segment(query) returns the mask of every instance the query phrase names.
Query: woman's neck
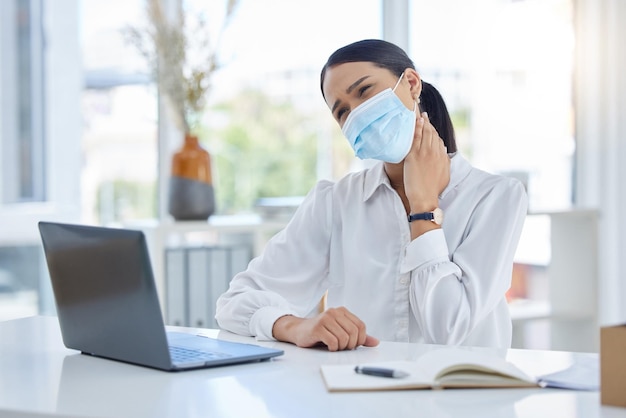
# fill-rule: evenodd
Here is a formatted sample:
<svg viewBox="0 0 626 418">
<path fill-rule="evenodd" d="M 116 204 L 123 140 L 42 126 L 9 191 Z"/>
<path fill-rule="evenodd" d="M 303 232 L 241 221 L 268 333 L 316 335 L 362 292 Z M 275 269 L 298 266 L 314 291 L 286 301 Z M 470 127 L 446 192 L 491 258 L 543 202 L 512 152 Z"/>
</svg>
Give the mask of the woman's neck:
<svg viewBox="0 0 626 418">
<path fill-rule="evenodd" d="M 391 185 L 396 191 L 400 191 L 404 192 L 404 183 L 403 179 L 404 173 L 403 162 L 395 164 L 384 162 L 384 169 L 386 173 Z"/>
<path fill-rule="evenodd" d="M 407 213 L 407 215 L 410 211 L 410 208 L 408 200 L 405 193 L 403 177 L 404 177 L 404 171 L 403 162 L 395 164 L 384 162 L 384 168 L 390 182 L 391 187 L 393 188 L 401 199 Z"/>
</svg>

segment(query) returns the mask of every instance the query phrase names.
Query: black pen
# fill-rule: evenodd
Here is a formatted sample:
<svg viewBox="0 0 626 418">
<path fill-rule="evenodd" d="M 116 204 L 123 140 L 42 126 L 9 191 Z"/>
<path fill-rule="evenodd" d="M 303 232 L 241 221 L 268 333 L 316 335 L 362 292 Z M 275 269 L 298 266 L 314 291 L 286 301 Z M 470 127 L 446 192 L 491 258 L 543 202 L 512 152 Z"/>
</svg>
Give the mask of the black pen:
<svg viewBox="0 0 626 418">
<path fill-rule="evenodd" d="M 361 374 L 373 376 L 392 378 L 403 378 L 409 376 L 409 374 L 403 371 L 396 370 L 392 369 L 375 367 L 370 367 L 356 366 L 354 370 L 356 373 Z"/>
</svg>

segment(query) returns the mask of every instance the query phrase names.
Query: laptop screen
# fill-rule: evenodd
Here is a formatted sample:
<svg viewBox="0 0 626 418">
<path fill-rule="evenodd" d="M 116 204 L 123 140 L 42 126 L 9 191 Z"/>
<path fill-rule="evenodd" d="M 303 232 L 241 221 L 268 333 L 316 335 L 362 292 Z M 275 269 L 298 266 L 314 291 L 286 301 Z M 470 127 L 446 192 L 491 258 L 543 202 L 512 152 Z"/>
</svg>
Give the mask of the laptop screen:
<svg viewBox="0 0 626 418">
<path fill-rule="evenodd" d="M 40 222 L 39 226 L 47 262 L 64 342 L 67 347 L 91 354 L 132 362 L 153 364 L 157 367 L 169 367 L 170 361 L 164 325 L 147 250 L 144 234 L 140 231 Z"/>
</svg>

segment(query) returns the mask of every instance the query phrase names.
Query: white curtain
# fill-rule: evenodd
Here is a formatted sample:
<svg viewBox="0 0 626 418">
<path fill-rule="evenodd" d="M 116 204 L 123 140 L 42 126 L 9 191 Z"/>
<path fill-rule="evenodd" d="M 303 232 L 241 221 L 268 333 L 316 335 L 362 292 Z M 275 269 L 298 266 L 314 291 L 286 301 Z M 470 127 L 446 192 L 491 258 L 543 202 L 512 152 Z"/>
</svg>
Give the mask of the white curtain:
<svg viewBox="0 0 626 418">
<path fill-rule="evenodd" d="M 600 325 L 626 323 L 626 91 L 626 49 L 623 44 L 626 39 L 626 2 L 622 0 L 574 0 L 574 20 L 576 41 L 574 91 L 574 111 L 577 146 L 575 178 L 575 202 L 578 207 L 599 208 L 598 247 L 598 272 L 600 319 Z"/>
</svg>

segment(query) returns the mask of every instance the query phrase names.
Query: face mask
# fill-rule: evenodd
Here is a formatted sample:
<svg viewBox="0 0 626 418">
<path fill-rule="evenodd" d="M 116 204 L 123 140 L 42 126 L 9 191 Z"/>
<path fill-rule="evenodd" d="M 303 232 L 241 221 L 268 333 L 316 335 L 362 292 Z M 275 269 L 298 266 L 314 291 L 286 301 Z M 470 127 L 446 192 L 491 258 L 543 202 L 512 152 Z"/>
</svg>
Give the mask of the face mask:
<svg viewBox="0 0 626 418">
<path fill-rule="evenodd" d="M 403 77 L 403 73 L 393 89 L 389 87 L 361 104 L 350 113 L 342 129 L 343 133 L 347 138 L 357 157 L 361 159 L 376 159 L 391 163 L 399 163 L 407 156 L 412 144 L 416 121 L 417 101 L 413 112 L 408 109 L 395 93 L 396 89 Z"/>
</svg>

